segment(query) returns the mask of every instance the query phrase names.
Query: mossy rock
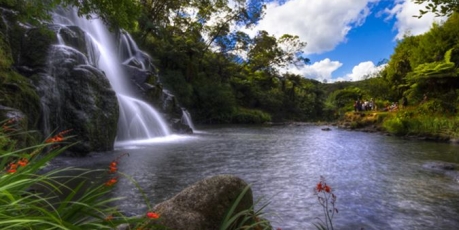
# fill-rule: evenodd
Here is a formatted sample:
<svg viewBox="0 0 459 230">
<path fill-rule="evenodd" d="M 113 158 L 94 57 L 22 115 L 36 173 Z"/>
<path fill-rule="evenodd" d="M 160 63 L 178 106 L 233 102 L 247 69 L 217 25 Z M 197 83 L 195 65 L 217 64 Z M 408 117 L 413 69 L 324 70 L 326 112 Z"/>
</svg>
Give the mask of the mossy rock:
<svg viewBox="0 0 459 230">
<path fill-rule="evenodd" d="M 40 115 L 40 100 L 38 95 L 35 91 L 29 79 L 28 79 L 14 71 L 0 71 L 0 103 L 8 107 L 15 108 L 23 112 L 26 116 L 29 124 L 28 129 L 36 129 L 39 121 Z"/>
<path fill-rule="evenodd" d="M 7 40 L 6 37 L 2 36 L 4 35 L 0 33 L 0 71 L 4 71 L 10 69 L 11 66 L 13 62 L 12 59 L 11 49 Z"/>
</svg>

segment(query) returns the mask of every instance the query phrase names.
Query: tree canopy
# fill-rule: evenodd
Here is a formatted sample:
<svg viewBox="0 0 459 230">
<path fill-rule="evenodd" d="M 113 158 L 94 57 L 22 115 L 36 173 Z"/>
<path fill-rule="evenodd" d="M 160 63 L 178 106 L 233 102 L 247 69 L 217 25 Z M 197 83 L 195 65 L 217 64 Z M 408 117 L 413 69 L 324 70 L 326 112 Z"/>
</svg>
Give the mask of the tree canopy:
<svg viewBox="0 0 459 230">
<path fill-rule="evenodd" d="M 80 16 L 99 17 L 114 29 L 122 28 L 130 32 L 137 41 L 140 47 L 152 55 L 162 83 L 175 94 L 180 103 L 192 113 L 196 121 L 205 123 L 238 122 L 263 122 L 269 120 L 312 120 L 332 118 L 344 108 L 351 108 L 354 101 L 358 98 L 364 99 L 375 98 L 377 103 L 384 104 L 400 100 L 403 96 L 413 103 L 421 101 L 424 93 L 428 92 L 433 98 L 457 103 L 459 91 L 457 77 L 459 62 L 459 21 L 457 1 L 437 0 L 412 0 L 419 4 L 427 3 L 427 10 L 440 15 L 449 15 L 447 22 L 434 24 L 429 32 L 416 36 L 407 36 L 399 40 L 390 59 L 381 64 L 387 66 L 379 73 L 358 82 L 339 82 L 326 84 L 284 71 L 293 66 L 309 65 L 309 59 L 302 53 L 307 43 L 296 36 L 287 34 L 277 37 L 265 31 L 259 31 L 253 36 L 245 33 L 245 29 L 253 27 L 264 16 L 266 0 L 140 0 L 136 1 L 126 0 L 92 0 L 88 1 L 72 0 L 0 0 L 0 6 L 14 10 L 18 13 L 19 20 L 30 23 L 38 23 L 44 20 L 51 20 L 50 12 L 59 6 L 77 7 Z M 422 10 L 421 16 L 428 11 Z"/>
<path fill-rule="evenodd" d="M 19 20 L 30 23 L 35 24 L 43 20 L 48 21 L 52 19 L 50 13 L 59 6 L 64 6 L 77 7 L 79 16 L 92 17 L 99 17 L 106 23 L 112 27 L 117 28 L 126 28 L 133 27 L 136 22 L 137 18 L 140 13 L 140 6 L 138 1 L 126 0 L 109 0 L 111 1 L 99 0 L 84 1 L 78 0 L 0 0 L 0 6 L 17 11 Z"/>
<path fill-rule="evenodd" d="M 456 0 L 412 0 L 417 4 L 428 4 L 425 6 L 425 10 L 420 10 L 420 15 L 418 16 L 419 18 L 423 16 L 425 14 L 429 12 L 433 13 L 437 16 L 449 16 L 453 14 L 451 13 L 458 12 L 459 12 L 459 2 Z"/>
</svg>

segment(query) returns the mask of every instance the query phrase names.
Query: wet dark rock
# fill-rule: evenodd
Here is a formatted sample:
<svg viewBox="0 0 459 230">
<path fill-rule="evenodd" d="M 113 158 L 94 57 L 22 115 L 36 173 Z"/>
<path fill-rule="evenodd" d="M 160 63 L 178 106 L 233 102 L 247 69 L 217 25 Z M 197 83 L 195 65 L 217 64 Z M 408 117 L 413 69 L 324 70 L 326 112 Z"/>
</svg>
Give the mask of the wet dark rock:
<svg viewBox="0 0 459 230">
<path fill-rule="evenodd" d="M 173 119 L 170 123 L 172 124 L 172 128 L 178 133 L 187 134 L 192 134 L 193 132 L 193 131 L 188 125 L 184 124 L 183 123 L 181 119 Z"/>
<path fill-rule="evenodd" d="M 445 162 L 430 162 L 423 165 L 425 166 L 423 167 L 427 168 L 440 171 L 446 171 L 455 170 L 459 170 L 459 165 L 457 164 Z"/>
</svg>

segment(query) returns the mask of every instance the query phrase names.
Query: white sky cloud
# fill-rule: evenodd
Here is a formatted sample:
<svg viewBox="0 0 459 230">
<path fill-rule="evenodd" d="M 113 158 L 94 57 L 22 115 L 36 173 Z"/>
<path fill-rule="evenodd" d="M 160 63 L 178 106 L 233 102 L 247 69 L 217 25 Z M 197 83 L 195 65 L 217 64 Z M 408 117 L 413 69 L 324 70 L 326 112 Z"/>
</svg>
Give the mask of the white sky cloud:
<svg viewBox="0 0 459 230">
<path fill-rule="evenodd" d="M 364 80 L 365 78 L 374 77 L 378 76 L 378 73 L 384 69 L 388 64 L 377 66 L 371 61 L 362 62 L 352 68 L 352 72 L 342 77 L 336 78 L 332 78 L 332 73 L 342 66 L 343 64 L 338 61 L 333 61 L 327 58 L 325 59 L 314 63 L 310 65 L 306 65 L 300 68 L 291 67 L 288 71 L 290 73 L 297 74 L 311 79 L 315 79 L 322 82 L 326 82 L 330 83 L 338 81 L 355 81 Z M 285 70 L 281 72 L 288 72 Z"/>
<path fill-rule="evenodd" d="M 306 77 L 306 78 L 315 79 L 319 81 L 325 81 L 329 82 L 333 81 L 332 78 L 332 73 L 340 67 L 342 66 L 342 63 L 341 63 L 337 61 L 331 61 L 331 60 L 327 58 L 325 59 L 314 63 L 310 65 L 303 65 L 305 66 L 299 69 L 295 67 L 289 69 L 288 72 Z"/>
<path fill-rule="evenodd" d="M 345 75 L 347 76 L 343 79 L 345 80 L 352 81 L 356 81 L 363 80 L 368 77 L 373 77 L 377 76 L 378 73 L 386 67 L 386 65 L 375 66 L 375 64 L 371 61 L 365 61 L 367 62 L 362 62 L 353 68 L 352 73 Z"/>
<path fill-rule="evenodd" d="M 410 0 L 397 0 L 395 6 L 391 9 L 386 8 L 384 12 L 389 15 L 387 19 L 396 18 L 395 27 L 398 33 L 394 39 L 402 39 L 404 35 L 417 35 L 422 34 L 431 29 L 432 23 L 436 22 L 440 22 L 446 19 L 445 17 L 437 17 L 432 13 L 428 13 L 424 15 L 421 18 L 413 17 L 415 15 L 419 15 L 419 9 L 425 9 L 426 4 L 420 5 L 414 3 Z"/>
<path fill-rule="evenodd" d="M 269 33 L 278 37 L 284 34 L 298 35 L 300 39 L 308 44 L 305 49 L 305 54 L 318 54 L 332 50 L 341 43 L 346 42 L 346 37 L 348 33 L 353 27 L 357 27 L 363 24 L 370 11 L 371 3 L 376 3 L 380 0 L 330 0 L 326 1 L 320 0 L 291 0 L 280 6 L 276 1 L 267 4 L 266 14 L 262 21 L 254 28 L 250 31 L 246 31 L 249 35 L 254 36 L 258 30 L 265 30 Z M 346 76 L 338 79 L 332 79 L 332 73 L 343 65 L 340 61 L 333 61 L 328 58 L 303 67 L 299 69 L 294 67 L 289 69 L 289 72 L 301 75 L 305 77 L 322 81 L 332 82 L 338 80 L 357 80 L 369 72 L 371 68 L 375 67 L 372 62 L 365 62 L 373 64 L 360 65 L 353 68 L 356 71 Z"/>
<path fill-rule="evenodd" d="M 306 55 L 311 54 L 318 54 L 333 50 L 338 44 L 346 42 L 349 30 L 364 24 L 366 17 L 371 13 L 372 5 L 385 0 L 330 0 L 326 1 L 322 0 L 290 0 L 280 6 L 276 0 L 267 5 L 265 17 L 259 23 L 255 28 L 245 32 L 252 36 L 254 36 L 258 30 L 266 30 L 268 33 L 279 37 L 284 34 L 298 35 L 300 39 L 308 44 L 304 50 Z M 412 15 L 419 15 L 419 9 L 424 9 L 424 5 L 418 5 L 409 0 L 394 0 L 394 4 L 391 8 L 387 8 L 380 12 L 374 13 L 382 13 L 386 16 L 386 20 L 395 19 L 394 28 L 397 32 L 395 39 L 401 39 L 405 34 L 416 35 L 424 33 L 428 31 L 434 21 L 440 21 L 446 19 L 436 17 L 431 13 L 424 15 L 420 20 Z M 305 77 L 329 82 L 342 80 L 351 81 L 361 80 L 366 75 L 373 74 L 381 68 L 376 66 L 372 61 L 365 61 L 360 63 L 354 67 L 351 73 L 337 79 L 332 79 L 332 73 L 344 64 L 339 61 L 333 61 L 327 58 L 323 60 L 306 66 L 300 69 L 290 67 L 289 72 L 299 74 Z"/>
<path fill-rule="evenodd" d="M 302 41 L 306 41 L 308 44 L 305 50 L 306 54 L 316 53 L 317 54 L 332 50 L 339 44 L 346 41 L 346 35 L 353 27 L 361 25 L 369 13 L 368 3 L 380 1 L 378 0 L 305 0 L 291 0 L 280 6 L 276 1 L 268 3 L 265 17 L 249 34 L 253 35 L 259 30 L 264 30 L 278 37 L 284 34 L 298 35 Z"/>
</svg>

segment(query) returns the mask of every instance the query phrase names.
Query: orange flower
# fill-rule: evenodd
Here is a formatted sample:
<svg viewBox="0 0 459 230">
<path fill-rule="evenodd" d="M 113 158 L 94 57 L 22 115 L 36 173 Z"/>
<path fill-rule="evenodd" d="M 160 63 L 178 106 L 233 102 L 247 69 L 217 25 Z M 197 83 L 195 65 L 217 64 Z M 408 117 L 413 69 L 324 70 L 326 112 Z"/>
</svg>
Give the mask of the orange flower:
<svg viewBox="0 0 459 230">
<path fill-rule="evenodd" d="M 113 178 L 110 179 L 110 180 L 105 183 L 105 186 L 109 187 L 112 186 L 117 183 L 117 179 L 119 178 L 115 177 Z"/>
<path fill-rule="evenodd" d="M 331 189 L 328 185 L 325 185 L 324 188 L 325 192 L 330 193 Z"/>
<path fill-rule="evenodd" d="M 13 162 L 9 164 L 6 172 L 11 174 L 16 172 L 19 166 L 24 167 L 28 164 L 28 159 L 24 158 L 21 159 L 16 162 L 18 163 L 15 163 Z"/>
<path fill-rule="evenodd" d="M 9 169 L 15 169 L 13 170 L 17 169 L 18 165 L 17 163 L 10 163 L 9 165 Z"/>
<path fill-rule="evenodd" d="M 326 191 L 324 192 L 329 193 L 331 192 L 331 187 L 327 185 L 324 178 L 322 177 L 321 176 L 321 180 L 317 185 L 315 189 L 318 192 Z"/>
<path fill-rule="evenodd" d="M 318 183 L 316 188 L 317 192 L 321 192 L 324 188 L 322 185 L 322 182 L 320 182 Z"/>
<path fill-rule="evenodd" d="M 19 160 L 17 164 L 21 166 L 21 167 L 25 167 L 28 163 L 28 159 L 24 158 L 23 158 Z"/>
<path fill-rule="evenodd" d="M 116 160 L 115 160 L 111 162 L 109 166 L 109 170 L 108 173 L 116 173 L 117 171 L 117 164 Z"/>
<path fill-rule="evenodd" d="M 155 212 L 147 212 L 146 216 L 148 217 L 146 218 L 153 219 L 158 219 L 160 216 L 160 214 Z"/>
<path fill-rule="evenodd" d="M 112 174 L 117 172 L 118 170 L 117 166 L 118 164 L 119 159 L 125 156 L 126 155 L 130 156 L 129 155 L 129 153 L 123 153 L 110 163 L 108 173 L 111 173 Z"/>
<path fill-rule="evenodd" d="M 46 143 L 53 143 L 60 142 L 64 140 L 64 135 L 72 130 L 73 129 L 68 129 L 70 130 L 65 130 L 52 137 L 47 139 L 45 142 Z"/>
<path fill-rule="evenodd" d="M 117 171 L 117 167 L 110 166 L 109 169 L 109 171 L 107 172 L 112 173 L 116 173 Z"/>
<path fill-rule="evenodd" d="M 114 218 L 112 214 L 111 214 L 107 216 L 106 216 L 104 220 L 106 221 L 110 221 L 114 219 L 112 218 Z"/>
<path fill-rule="evenodd" d="M 46 143 L 54 143 L 63 141 L 63 137 L 62 136 L 58 134 L 58 135 L 55 136 L 47 139 L 45 142 Z"/>
</svg>

